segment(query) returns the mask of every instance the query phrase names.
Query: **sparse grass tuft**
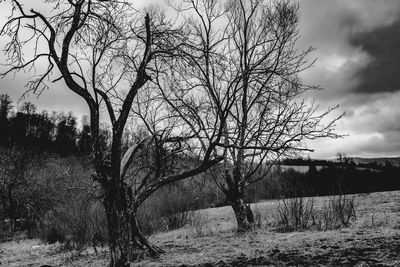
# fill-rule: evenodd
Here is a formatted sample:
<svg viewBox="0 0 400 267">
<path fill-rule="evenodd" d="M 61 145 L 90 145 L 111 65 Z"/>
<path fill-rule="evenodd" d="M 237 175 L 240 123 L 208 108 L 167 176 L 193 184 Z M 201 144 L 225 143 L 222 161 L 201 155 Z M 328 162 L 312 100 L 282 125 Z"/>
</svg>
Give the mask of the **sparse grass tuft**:
<svg viewBox="0 0 400 267">
<path fill-rule="evenodd" d="M 267 218 L 263 218 L 263 216 L 259 207 L 257 206 L 253 207 L 252 209 L 254 217 L 255 227 L 258 228 L 263 228 L 264 226 L 264 220 Z"/>
<path fill-rule="evenodd" d="M 193 234 L 195 238 L 199 238 L 204 236 L 208 234 L 209 228 L 208 230 L 207 225 L 209 222 L 209 213 L 204 210 L 202 211 L 198 210 L 193 212 L 191 218 L 190 216 L 189 224 L 192 228 L 193 230 Z"/>
</svg>

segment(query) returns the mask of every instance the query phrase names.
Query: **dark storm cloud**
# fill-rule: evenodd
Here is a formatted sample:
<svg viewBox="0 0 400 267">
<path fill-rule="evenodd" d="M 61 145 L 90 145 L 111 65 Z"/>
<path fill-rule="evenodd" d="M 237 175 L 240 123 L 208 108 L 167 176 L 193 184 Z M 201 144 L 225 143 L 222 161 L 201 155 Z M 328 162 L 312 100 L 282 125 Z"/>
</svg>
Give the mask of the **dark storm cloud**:
<svg viewBox="0 0 400 267">
<path fill-rule="evenodd" d="M 333 1 L 319 0 L 301 0 L 300 4 L 301 16 L 300 24 L 302 37 L 299 43 L 304 47 L 311 45 L 318 49 L 311 55 L 318 58 L 315 67 L 304 76 L 305 80 L 312 83 L 316 82 L 326 89 L 323 93 L 316 95 L 317 99 L 326 102 L 334 102 L 341 99 L 351 93 L 393 92 L 397 90 L 400 78 L 399 72 L 400 60 L 400 0 L 337 0 Z"/>
<path fill-rule="evenodd" d="M 368 65 L 356 72 L 355 77 L 358 81 L 358 85 L 353 90 L 358 93 L 367 93 L 365 94 L 375 93 L 400 91 L 400 19 L 391 25 L 382 27 L 366 32 L 360 32 L 352 35 L 349 42 L 354 46 L 359 47 L 371 57 L 370 63 Z"/>
<path fill-rule="evenodd" d="M 332 157 L 338 152 L 343 152 L 349 155 L 370 157 L 379 156 L 398 156 L 400 152 L 400 134 L 399 130 L 400 108 L 400 59 L 400 0 L 395 0 L 303 0 L 299 1 L 301 13 L 300 25 L 302 38 L 300 42 L 301 48 L 310 45 L 318 49 L 311 55 L 318 59 L 315 66 L 303 74 L 303 79 L 308 83 L 321 85 L 324 89 L 313 95 L 322 107 L 340 105 L 338 112 L 346 112 L 346 116 L 337 123 L 337 132 L 349 135 L 343 139 L 331 140 L 319 140 L 311 146 L 316 152 L 312 157 Z"/>
</svg>

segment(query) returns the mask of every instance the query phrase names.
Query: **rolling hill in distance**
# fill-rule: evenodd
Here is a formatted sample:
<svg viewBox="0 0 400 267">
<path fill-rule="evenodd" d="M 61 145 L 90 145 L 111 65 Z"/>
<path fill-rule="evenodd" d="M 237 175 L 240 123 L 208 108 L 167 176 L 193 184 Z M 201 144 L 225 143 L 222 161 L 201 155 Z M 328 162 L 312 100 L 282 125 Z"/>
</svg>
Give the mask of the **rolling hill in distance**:
<svg viewBox="0 0 400 267">
<path fill-rule="evenodd" d="M 364 164 L 373 163 L 375 162 L 381 165 L 385 165 L 386 162 L 390 162 L 392 165 L 396 166 L 400 166 L 400 157 L 391 157 L 373 158 L 354 157 L 351 157 L 352 160 L 357 164 Z"/>
</svg>

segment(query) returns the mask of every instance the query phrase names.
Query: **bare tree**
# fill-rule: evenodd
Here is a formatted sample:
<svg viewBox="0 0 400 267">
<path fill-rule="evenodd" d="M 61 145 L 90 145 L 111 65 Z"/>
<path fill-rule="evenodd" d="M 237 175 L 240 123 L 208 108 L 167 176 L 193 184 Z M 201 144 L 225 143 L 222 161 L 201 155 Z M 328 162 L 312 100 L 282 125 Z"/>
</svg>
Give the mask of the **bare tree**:
<svg viewBox="0 0 400 267">
<path fill-rule="evenodd" d="M 235 213 L 239 230 L 249 229 L 253 221 L 253 216 L 250 208 L 243 200 L 246 186 L 264 178 L 277 158 L 310 150 L 305 145 L 305 140 L 327 137 L 339 137 L 332 130 L 339 117 L 329 121 L 327 118 L 335 108 L 329 108 L 321 113 L 316 105 L 305 100 L 307 93 L 319 87 L 302 83 L 299 74 L 313 64 L 306 58 L 313 49 L 298 50 L 296 43 L 299 37 L 298 26 L 298 5 L 285 1 L 238 0 L 230 1 L 202 0 L 197 1 L 185 0 L 181 6 L 176 7 L 185 21 L 183 28 L 188 32 L 185 44 L 179 47 L 180 57 L 172 63 L 167 79 L 159 80 L 159 88 L 171 88 L 168 95 L 163 91 L 165 97 L 177 116 L 189 124 L 200 124 L 210 132 L 218 126 L 223 128 L 223 137 L 216 150 L 225 158 L 224 162 L 214 167 L 212 173 L 218 186 L 225 194 Z M 208 132 L 198 138 L 200 145 Z"/>
<path fill-rule="evenodd" d="M 107 215 L 111 266 L 129 266 L 129 261 L 138 249 L 145 249 L 154 254 L 161 251 L 148 242 L 140 232 L 136 219 L 136 211 L 140 204 L 161 186 L 201 173 L 222 160 L 212 152 L 221 139 L 221 133 L 216 133 L 207 144 L 198 150 L 197 160 L 177 170 L 173 168 L 166 171 L 165 157 L 185 152 L 182 145 L 194 134 L 183 135 L 181 131 L 153 129 L 150 136 L 140 141 L 123 155 L 122 146 L 123 132 L 132 108 L 149 107 L 146 103 L 140 103 L 137 95 L 147 92 L 146 85 L 152 76 L 159 77 L 157 65 L 170 58 L 178 45 L 175 41 L 183 39 L 173 37 L 177 33 L 161 13 L 153 12 L 145 15 L 143 24 L 141 13 L 132 8 L 128 1 L 72 0 L 45 0 L 44 8 L 51 8 L 49 12 L 32 9 L 28 11 L 19 0 L 10 0 L 13 13 L 1 30 L 1 36 L 9 40 L 5 47 L 10 67 L 3 75 L 37 67 L 38 75 L 28 83 L 28 92 L 40 94 L 42 90 L 48 88 L 48 83 L 55 75 L 59 75 L 52 82 L 63 81 L 69 90 L 78 95 L 86 102 L 90 112 L 91 139 L 93 143 L 93 163 L 95 170 L 93 177 L 102 187 L 105 211 Z M 100 114 L 108 114 L 112 127 L 112 137 L 110 150 L 103 150 L 100 138 Z M 146 166 L 152 166 L 137 174 L 142 178 L 128 176 L 136 174 L 129 169 L 144 150 L 149 147 L 153 155 Z M 142 111 L 133 109 L 146 126 L 149 113 L 142 115 Z M 157 120 L 158 127 L 165 126 L 164 119 Z M 33 56 L 28 59 L 29 51 L 33 51 Z M 42 66 L 47 66 L 43 71 Z"/>
</svg>

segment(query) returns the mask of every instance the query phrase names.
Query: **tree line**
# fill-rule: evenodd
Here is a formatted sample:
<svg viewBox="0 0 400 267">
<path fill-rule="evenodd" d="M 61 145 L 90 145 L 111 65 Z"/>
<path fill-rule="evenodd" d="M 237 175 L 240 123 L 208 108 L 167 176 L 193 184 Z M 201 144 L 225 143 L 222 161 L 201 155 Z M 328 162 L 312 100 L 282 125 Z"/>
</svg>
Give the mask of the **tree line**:
<svg viewBox="0 0 400 267">
<path fill-rule="evenodd" d="M 394 166 L 390 164 L 382 165 L 369 165 L 366 168 L 364 164 L 356 164 L 352 161 L 344 162 L 340 162 L 324 161 L 326 165 L 317 165 L 312 161 L 303 159 L 302 161 L 312 163 L 308 165 L 291 165 L 294 167 L 285 164 L 285 168 L 278 165 L 269 177 L 263 180 L 256 186 L 250 187 L 246 195 L 249 201 L 256 201 L 262 199 L 275 199 L 283 197 L 318 196 L 338 195 L 347 194 L 355 194 L 387 191 L 400 190 L 400 181 L 397 176 L 400 170 L 400 166 Z M 295 169 L 296 166 L 307 166 L 308 170 L 304 172 Z"/>
<path fill-rule="evenodd" d="M 0 142 L 2 146 L 10 147 L 14 146 L 26 149 L 33 148 L 39 149 L 48 153 L 56 153 L 63 157 L 71 155 L 84 156 L 89 155 L 91 151 L 90 129 L 86 117 L 82 118 L 82 126 L 79 130 L 77 118 L 70 111 L 68 114 L 53 112 L 50 114 L 46 111 L 38 112 L 36 106 L 29 102 L 25 102 L 18 106 L 16 111 L 13 110 L 13 103 L 8 95 L 4 94 L 0 96 L 0 109 L 1 113 L 0 122 L 0 129 L 2 133 Z M 106 145 L 107 139 L 106 129 L 104 129 L 104 145 Z"/>
</svg>

